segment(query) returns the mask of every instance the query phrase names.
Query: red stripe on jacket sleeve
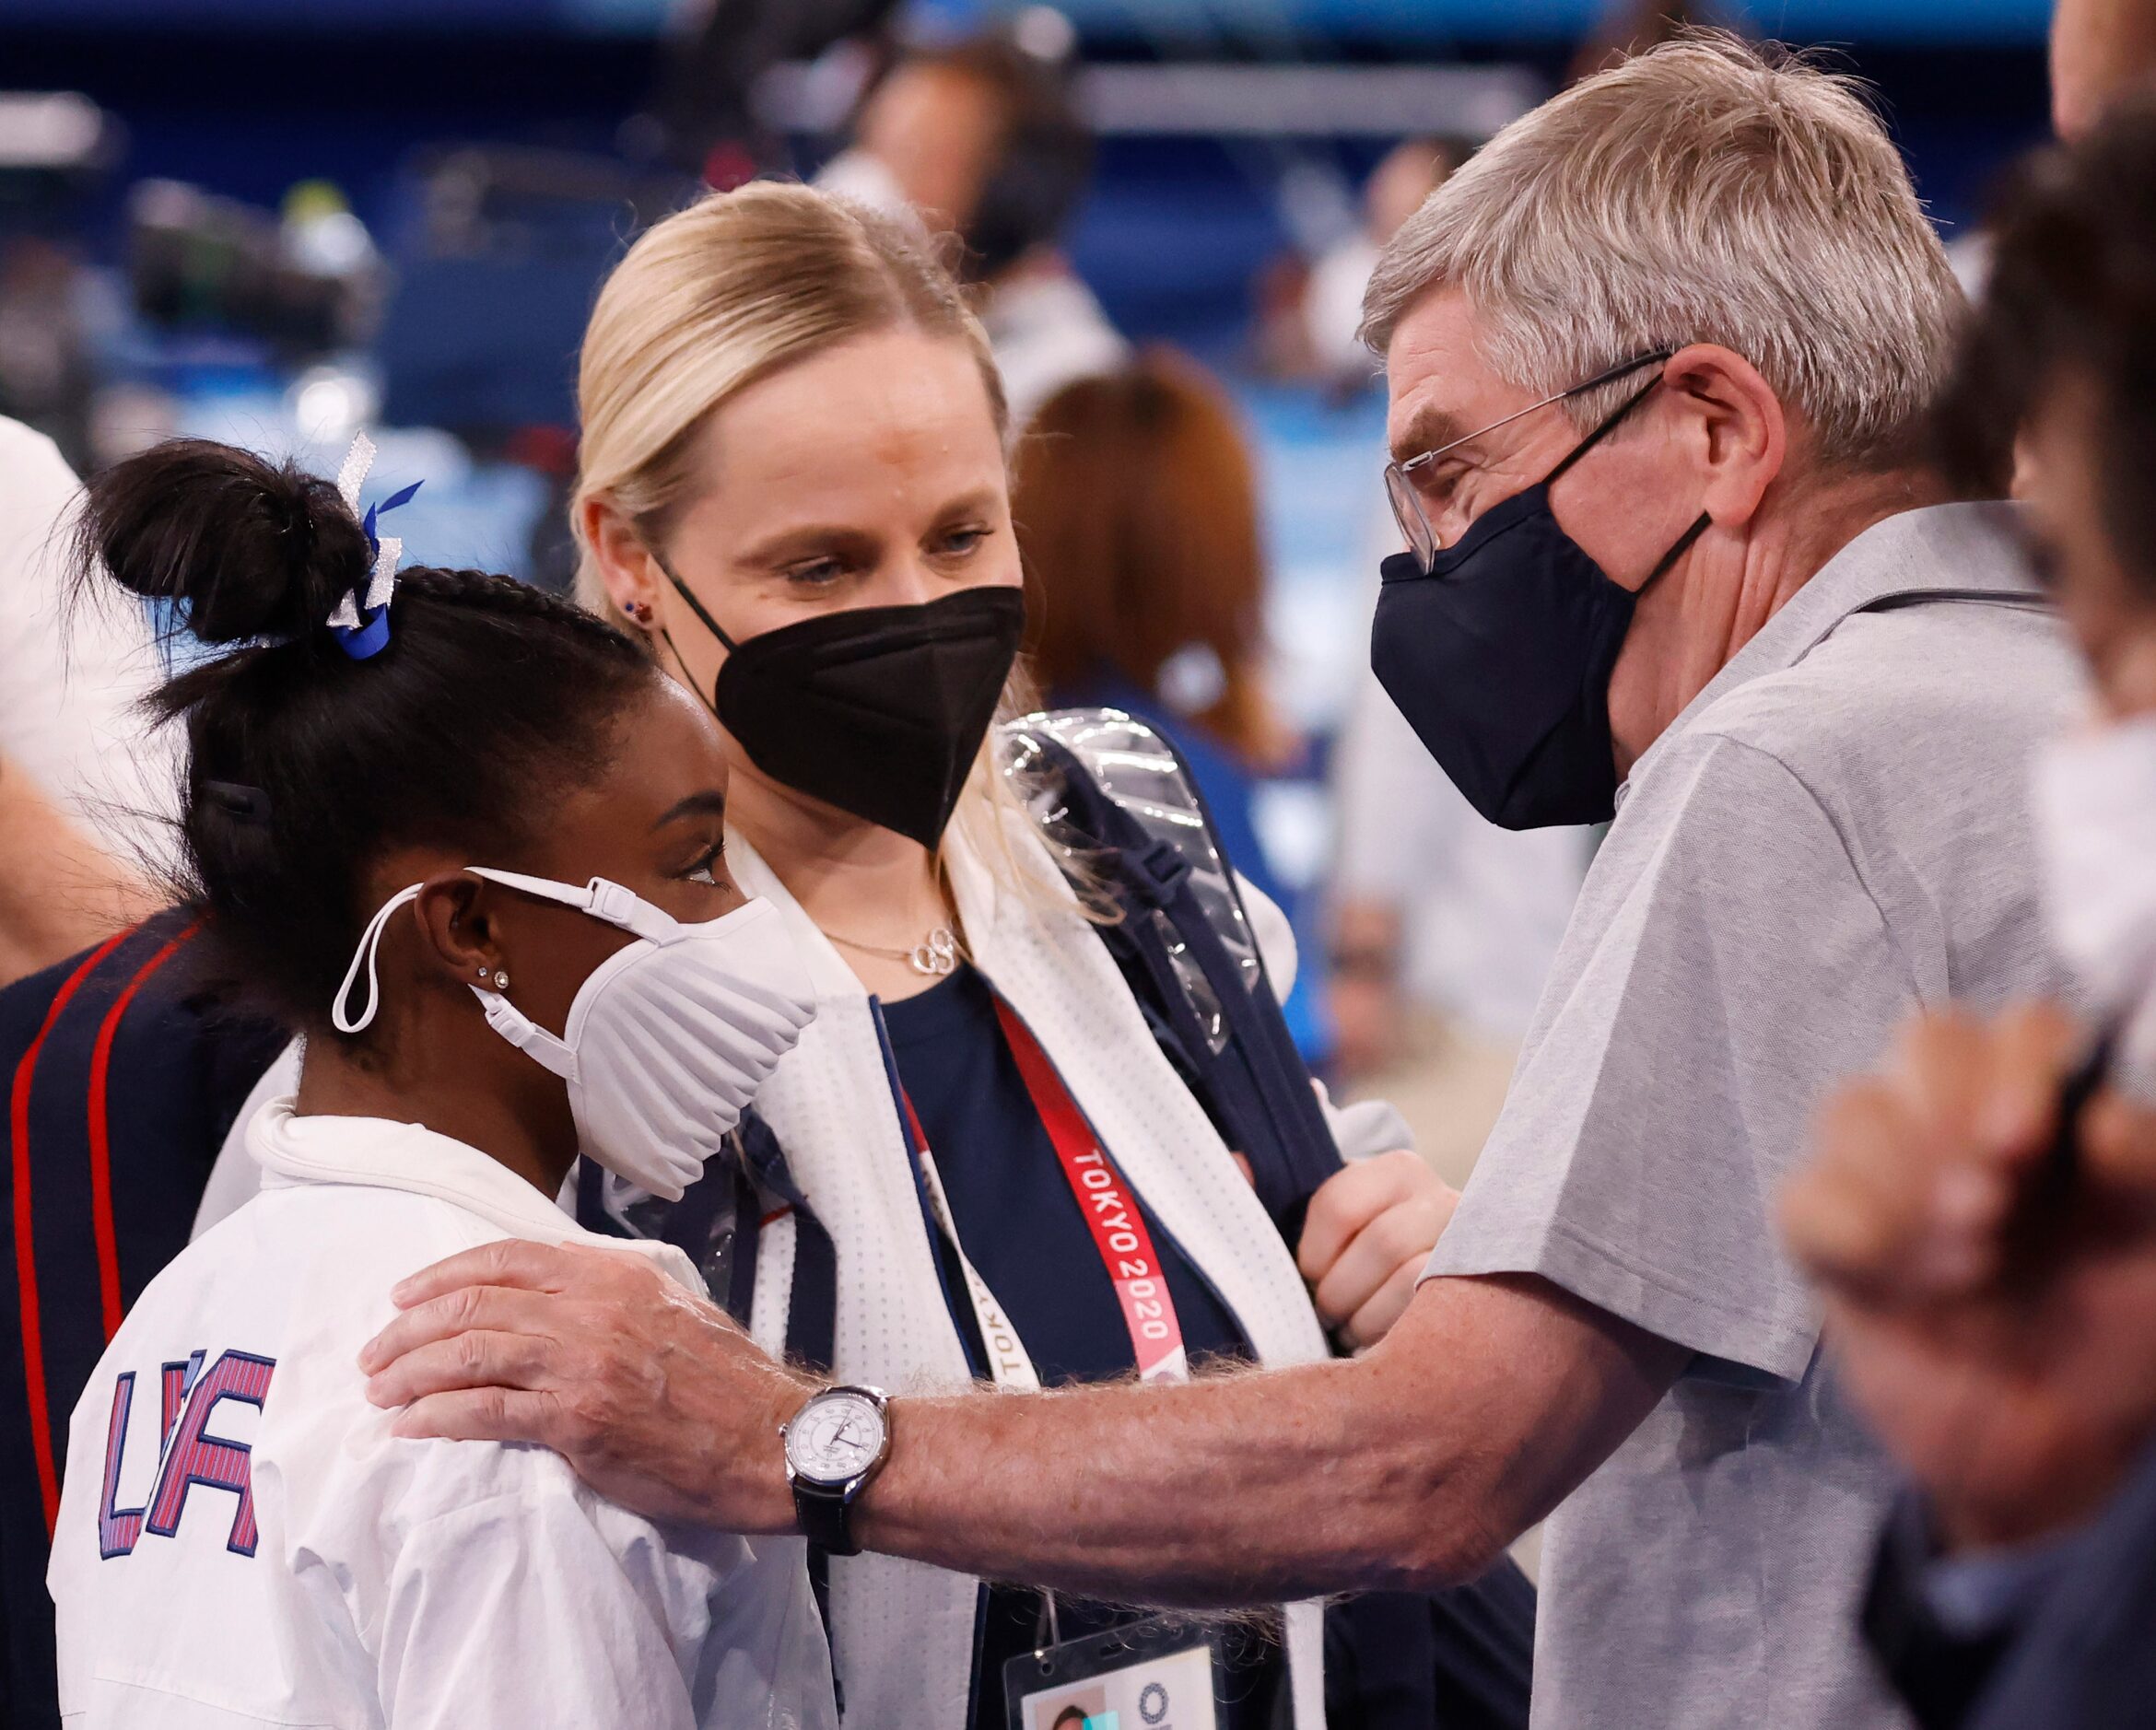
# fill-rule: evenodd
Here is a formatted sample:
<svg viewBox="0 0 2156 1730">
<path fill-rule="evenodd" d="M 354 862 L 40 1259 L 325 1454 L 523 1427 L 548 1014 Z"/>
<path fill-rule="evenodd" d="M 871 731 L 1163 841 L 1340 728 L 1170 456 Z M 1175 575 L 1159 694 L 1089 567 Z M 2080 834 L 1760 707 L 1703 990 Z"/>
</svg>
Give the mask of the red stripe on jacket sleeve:
<svg viewBox="0 0 2156 1730">
<path fill-rule="evenodd" d="M 121 1022 L 140 988 L 195 933 L 197 927 L 191 923 L 150 956 L 131 978 L 105 1014 L 94 1045 L 89 1070 L 87 1120 L 93 1225 L 99 1272 L 104 1338 L 109 1344 L 123 1316 L 116 1231 L 111 1197 L 109 1122 L 109 1070 L 111 1051 Z"/>
<path fill-rule="evenodd" d="M 24 1371 L 32 1443 L 49 1537 L 57 1521 L 59 1489 L 42 1354 L 41 1324 L 35 1259 L 29 1120 L 32 1084 L 41 1049 L 64 1008 L 82 983 L 132 932 L 126 930 L 104 941 L 61 985 L 36 1036 L 18 1061 L 11 1085 L 10 1123 L 13 1156 L 13 1218 Z"/>
</svg>

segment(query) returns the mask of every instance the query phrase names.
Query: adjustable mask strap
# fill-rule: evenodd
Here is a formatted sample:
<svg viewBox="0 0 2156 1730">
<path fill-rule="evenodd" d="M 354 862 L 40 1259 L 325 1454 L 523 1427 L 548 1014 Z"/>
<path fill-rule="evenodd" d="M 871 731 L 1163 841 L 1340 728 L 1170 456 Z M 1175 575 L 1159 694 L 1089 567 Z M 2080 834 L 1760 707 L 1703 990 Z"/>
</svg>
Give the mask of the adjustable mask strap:
<svg viewBox="0 0 2156 1730">
<path fill-rule="evenodd" d="M 491 868 L 466 867 L 469 873 L 534 896 L 565 905 L 615 925 L 658 945 L 672 941 L 680 934 L 679 922 L 622 885 L 597 876 L 580 887 L 522 873 Z"/>
<path fill-rule="evenodd" d="M 500 994 L 471 987 L 482 1005 L 488 1025 L 509 1043 L 565 1081 L 576 1081 L 579 1068 L 574 1051 L 567 1043 L 538 1025 Z"/>
<path fill-rule="evenodd" d="M 381 1000 L 376 958 L 385 923 L 395 911 L 416 899 L 423 886 L 415 883 L 395 894 L 377 910 L 365 929 L 351 963 L 333 1001 L 333 1024 L 340 1033 L 352 1034 L 364 1030 L 374 1020 Z M 346 1017 L 346 1003 L 363 964 L 367 974 L 368 988 L 365 1008 L 356 1019 Z"/>
</svg>

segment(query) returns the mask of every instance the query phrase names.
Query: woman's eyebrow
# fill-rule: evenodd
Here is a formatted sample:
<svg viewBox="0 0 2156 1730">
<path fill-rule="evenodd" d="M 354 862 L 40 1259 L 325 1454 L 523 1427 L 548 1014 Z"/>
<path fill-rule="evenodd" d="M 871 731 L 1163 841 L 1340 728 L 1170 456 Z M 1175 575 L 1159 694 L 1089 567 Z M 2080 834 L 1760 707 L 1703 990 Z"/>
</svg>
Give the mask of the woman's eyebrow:
<svg viewBox="0 0 2156 1730">
<path fill-rule="evenodd" d="M 686 817 L 703 815 L 723 818 L 725 808 L 724 795 L 717 789 L 705 789 L 691 794 L 679 801 L 658 818 L 651 826 L 655 830 Z"/>
<path fill-rule="evenodd" d="M 958 496 L 945 504 L 938 514 L 940 518 L 947 518 L 965 513 L 979 512 L 990 508 L 995 499 L 995 489 L 985 485 Z"/>
<path fill-rule="evenodd" d="M 852 553 L 875 546 L 874 537 L 859 530 L 839 525 L 804 524 L 776 532 L 735 555 L 735 566 L 745 568 L 759 568 L 800 557 L 825 555 L 836 550 Z"/>
</svg>

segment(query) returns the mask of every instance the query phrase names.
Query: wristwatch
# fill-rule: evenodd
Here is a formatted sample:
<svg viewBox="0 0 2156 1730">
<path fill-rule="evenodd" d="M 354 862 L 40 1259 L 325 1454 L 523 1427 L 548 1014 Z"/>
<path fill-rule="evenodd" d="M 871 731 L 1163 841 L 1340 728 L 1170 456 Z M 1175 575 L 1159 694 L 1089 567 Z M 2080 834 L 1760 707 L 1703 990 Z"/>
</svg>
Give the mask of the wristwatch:
<svg viewBox="0 0 2156 1730">
<path fill-rule="evenodd" d="M 888 1398 L 882 1390 L 866 1385 L 837 1385 L 815 1394 L 781 1430 L 787 1474 L 800 1527 L 808 1539 L 832 1555 L 854 1556 L 861 1549 L 850 1529 L 850 1510 L 854 1500 L 883 1466 L 890 1445 Z"/>
</svg>

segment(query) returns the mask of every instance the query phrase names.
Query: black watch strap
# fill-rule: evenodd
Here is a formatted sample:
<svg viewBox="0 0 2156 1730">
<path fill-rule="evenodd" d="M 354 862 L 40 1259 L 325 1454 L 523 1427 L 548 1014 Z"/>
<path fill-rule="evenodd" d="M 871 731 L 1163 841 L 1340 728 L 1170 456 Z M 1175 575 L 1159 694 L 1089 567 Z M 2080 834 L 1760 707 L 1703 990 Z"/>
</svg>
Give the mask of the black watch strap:
<svg viewBox="0 0 2156 1730">
<path fill-rule="evenodd" d="M 792 1486 L 798 1524 L 807 1541 L 830 1554 L 848 1557 L 858 1555 L 861 1549 L 852 1534 L 850 1521 L 850 1497 L 845 1490 L 816 1485 L 797 1478 Z"/>
</svg>

